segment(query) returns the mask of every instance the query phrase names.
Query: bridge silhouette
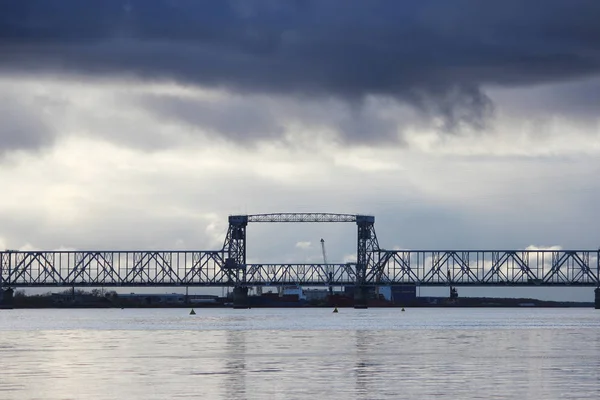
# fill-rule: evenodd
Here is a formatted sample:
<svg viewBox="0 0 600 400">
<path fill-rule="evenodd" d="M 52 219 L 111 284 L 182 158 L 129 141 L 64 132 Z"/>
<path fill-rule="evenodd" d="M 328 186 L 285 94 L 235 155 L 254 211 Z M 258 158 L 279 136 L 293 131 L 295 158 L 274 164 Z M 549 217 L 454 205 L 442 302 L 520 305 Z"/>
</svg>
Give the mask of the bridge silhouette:
<svg viewBox="0 0 600 400">
<path fill-rule="evenodd" d="M 273 214 L 235 215 L 229 217 L 229 226 L 223 247 L 219 250 L 179 251 L 170 250 L 124 251 L 91 250 L 87 251 L 0 251 L 0 288 L 69 286 L 74 287 L 199 286 L 230 286 L 236 288 L 273 285 L 335 286 L 349 286 L 363 287 L 383 285 L 468 286 L 575 286 L 600 287 L 600 250 L 389 250 L 380 248 L 374 227 L 375 217 L 363 215 L 322 213 L 277 213 Z M 246 262 L 246 236 L 248 223 L 355 223 L 357 227 L 356 246 L 357 262 L 341 264 L 250 264 Z"/>
</svg>

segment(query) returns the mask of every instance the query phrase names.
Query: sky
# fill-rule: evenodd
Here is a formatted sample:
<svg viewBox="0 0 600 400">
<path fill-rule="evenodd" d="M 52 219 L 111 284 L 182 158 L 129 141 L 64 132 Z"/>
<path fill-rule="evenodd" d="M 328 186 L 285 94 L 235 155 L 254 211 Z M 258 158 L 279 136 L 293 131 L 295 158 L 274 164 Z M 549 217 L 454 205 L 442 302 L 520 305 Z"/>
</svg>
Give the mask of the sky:
<svg viewBox="0 0 600 400">
<path fill-rule="evenodd" d="M 217 249 L 223 245 L 228 215 L 279 212 L 336 212 L 374 215 L 380 246 L 391 249 L 524 249 L 530 247 L 597 249 L 600 245 L 600 183 L 600 8 L 596 0 L 546 0 L 543 7 L 532 1 L 423 0 L 419 1 L 371 0 L 222 0 L 111 0 L 84 2 L 77 0 L 0 0 L 0 249 Z M 330 262 L 343 262 L 355 256 L 355 225 L 297 224 L 256 224 L 248 227 L 248 257 L 250 262 L 320 262 L 320 239 L 324 237 Z"/>
</svg>

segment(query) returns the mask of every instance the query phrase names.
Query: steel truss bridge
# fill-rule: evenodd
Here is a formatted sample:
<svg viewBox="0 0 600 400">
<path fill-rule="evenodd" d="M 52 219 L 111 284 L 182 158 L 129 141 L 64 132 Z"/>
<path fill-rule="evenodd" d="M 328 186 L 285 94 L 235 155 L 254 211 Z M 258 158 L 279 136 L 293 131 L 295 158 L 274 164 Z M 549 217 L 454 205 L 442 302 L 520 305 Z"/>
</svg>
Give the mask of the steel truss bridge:
<svg viewBox="0 0 600 400">
<path fill-rule="evenodd" d="M 600 250 L 386 250 L 380 248 L 374 228 L 374 216 L 314 213 L 280 213 L 276 214 L 240 215 L 229 216 L 229 226 L 223 247 L 219 250 L 197 251 L 0 251 L 0 287 L 46 287 L 67 286 L 71 287 L 198 286 L 227 286 L 240 287 L 273 285 L 336 286 L 351 285 L 364 286 L 410 284 L 429 286 L 581 286 L 598 287 L 600 283 Z M 355 263 L 335 264 L 246 264 L 246 226 L 251 223 L 312 223 L 319 222 L 340 223 L 355 223 L 357 227 L 356 246 L 357 259 Z"/>
</svg>

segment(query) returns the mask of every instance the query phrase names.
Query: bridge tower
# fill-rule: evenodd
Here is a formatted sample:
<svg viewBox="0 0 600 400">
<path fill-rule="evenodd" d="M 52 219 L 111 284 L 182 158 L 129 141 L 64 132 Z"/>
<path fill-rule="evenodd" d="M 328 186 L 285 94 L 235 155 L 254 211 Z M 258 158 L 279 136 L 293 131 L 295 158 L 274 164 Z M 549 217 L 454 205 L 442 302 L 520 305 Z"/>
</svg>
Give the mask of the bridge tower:
<svg viewBox="0 0 600 400">
<path fill-rule="evenodd" d="M 367 308 L 367 271 L 373 269 L 378 263 L 379 252 L 379 247 L 376 234 L 374 228 L 374 216 L 356 215 L 357 233 L 357 254 L 356 277 L 356 283 L 354 297 L 355 308 Z"/>
<path fill-rule="evenodd" d="M 355 222 L 357 226 L 357 259 L 355 275 L 355 308 L 367 308 L 367 285 L 371 275 L 368 271 L 374 271 L 379 265 L 380 251 L 374 227 L 375 216 L 343 214 L 313 213 L 276 213 L 274 214 L 239 215 L 229 216 L 229 227 L 222 251 L 225 252 L 223 270 L 227 278 L 228 284 L 234 287 L 233 298 L 233 308 L 248 308 L 248 291 L 246 255 L 246 229 L 249 222 L 296 223 L 327 222 L 331 223 L 348 222 Z M 333 278 L 329 275 L 328 282 Z"/>
<path fill-rule="evenodd" d="M 596 276 L 597 286 L 595 290 L 594 291 L 595 297 L 594 306 L 595 304 L 595 309 L 600 310 L 600 248 L 598 248 L 598 251 L 596 255 Z"/>
<path fill-rule="evenodd" d="M 248 222 L 248 215 L 236 215 L 234 216 L 229 216 L 229 226 L 224 245 L 223 251 L 228 253 L 223 266 L 224 271 L 228 278 L 228 283 L 233 286 L 233 304 L 234 308 L 248 308 L 248 288 L 245 284 L 246 278 L 246 230 Z"/>
</svg>

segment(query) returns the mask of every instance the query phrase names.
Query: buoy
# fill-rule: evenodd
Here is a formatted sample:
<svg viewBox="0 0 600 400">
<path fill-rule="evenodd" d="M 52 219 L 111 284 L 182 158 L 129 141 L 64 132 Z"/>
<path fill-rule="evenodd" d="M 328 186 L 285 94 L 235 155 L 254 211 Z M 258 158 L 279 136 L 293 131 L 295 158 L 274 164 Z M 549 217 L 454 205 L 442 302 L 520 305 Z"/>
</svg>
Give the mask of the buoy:
<svg viewBox="0 0 600 400">
<path fill-rule="evenodd" d="M 190 312 L 190 315 L 196 315 L 196 314 L 194 310 L 193 308 Z"/>
<path fill-rule="evenodd" d="M 338 313 L 338 311 L 337 306 L 335 309 L 334 307 L 333 313 Z"/>
<path fill-rule="evenodd" d="M 400 310 L 403 312 L 406 310 L 403 308 Z"/>
</svg>

